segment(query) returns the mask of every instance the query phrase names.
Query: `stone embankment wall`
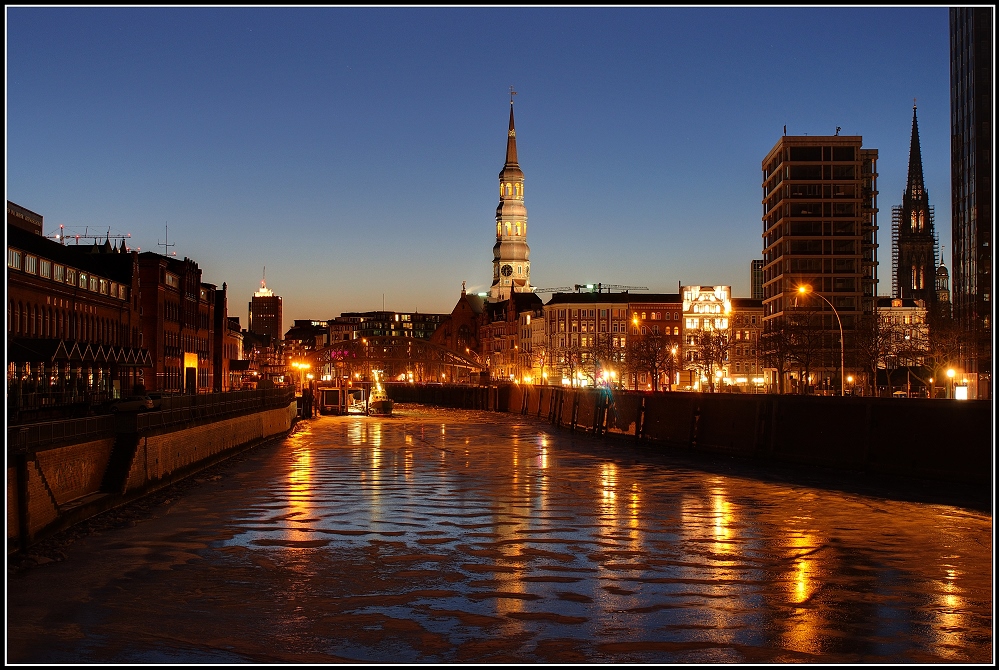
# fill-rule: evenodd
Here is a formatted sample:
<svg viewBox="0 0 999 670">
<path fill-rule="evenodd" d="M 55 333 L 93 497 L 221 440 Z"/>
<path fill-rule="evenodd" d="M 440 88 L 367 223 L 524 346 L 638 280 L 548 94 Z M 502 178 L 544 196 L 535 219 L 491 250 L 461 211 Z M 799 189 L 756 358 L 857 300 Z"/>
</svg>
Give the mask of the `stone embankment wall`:
<svg viewBox="0 0 999 670">
<path fill-rule="evenodd" d="M 76 444 L 63 442 L 33 448 L 8 448 L 7 487 L 7 530 L 8 550 L 23 548 L 40 537 L 162 486 L 211 463 L 228 452 L 288 432 L 297 417 L 297 404 L 292 400 L 288 405 L 225 418 L 209 417 L 170 425 L 150 426 L 143 420 L 156 414 L 118 417 L 112 434 Z"/>
<path fill-rule="evenodd" d="M 556 425 L 600 435 L 611 434 L 633 437 L 667 450 L 732 454 L 763 461 L 803 464 L 967 484 L 985 490 L 991 486 L 993 471 L 992 406 L 988 401 L 806 396 L 789 395 L 670 392 L 652 393 L 511 385 L 495 387 L 426 387 L 391 385 L 388 392 L 398 401 L 512 412 L 546 419 Z"/>
</svg>

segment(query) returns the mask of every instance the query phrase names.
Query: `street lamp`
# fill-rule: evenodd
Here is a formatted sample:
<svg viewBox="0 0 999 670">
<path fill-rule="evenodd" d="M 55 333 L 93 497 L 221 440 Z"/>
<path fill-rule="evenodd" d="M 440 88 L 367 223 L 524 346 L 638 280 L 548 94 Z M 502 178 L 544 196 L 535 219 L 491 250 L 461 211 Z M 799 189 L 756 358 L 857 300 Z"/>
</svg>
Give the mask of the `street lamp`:
<svg viewBox="0 0 999 670">
<path fill-rule="evenodd" d="M 842 324 L 839 313 L 830 301 L 819 293 L 815 293 L 810 285 L 803 285 L 798 287 L 798 292 L 803 295 L 812 293 L 820 298 L 828 304 L 833 311 L 838 323 L 841 343 L 841 396 L 845 396 L 845 343 Z"/>
<path fill-rule="evenodd" d="M 947 370 L 948 384 L 947 393 L 948 391 L 948 398 L 953 398 L 953 381 L 955 374 L 955 369 L 951 368 Z"/>
</svg>

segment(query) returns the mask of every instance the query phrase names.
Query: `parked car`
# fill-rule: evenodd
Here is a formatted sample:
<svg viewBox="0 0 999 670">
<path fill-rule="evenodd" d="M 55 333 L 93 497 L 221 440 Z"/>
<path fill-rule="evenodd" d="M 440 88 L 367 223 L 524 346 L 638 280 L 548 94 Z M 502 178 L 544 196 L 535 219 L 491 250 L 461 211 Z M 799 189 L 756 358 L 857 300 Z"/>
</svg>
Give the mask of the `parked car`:
<svg viewBox="0 0 999 670">
<path fill-rule="evenodd" d="M 145 411 L 152 410 L 154 406 L 153 400 L 148 396 L 142 395 L 140 396 L 130 396 L 116 400 L 110 405 L 110 410 L 113 414 L 121 411 Z"/>
<path fill-rule="evenodd" d="M 153 405 L 153 409 L 161 409 L 164 396 L 163 392 L 151 392 L 147 395 L 152 401 Z"/>
</svg>

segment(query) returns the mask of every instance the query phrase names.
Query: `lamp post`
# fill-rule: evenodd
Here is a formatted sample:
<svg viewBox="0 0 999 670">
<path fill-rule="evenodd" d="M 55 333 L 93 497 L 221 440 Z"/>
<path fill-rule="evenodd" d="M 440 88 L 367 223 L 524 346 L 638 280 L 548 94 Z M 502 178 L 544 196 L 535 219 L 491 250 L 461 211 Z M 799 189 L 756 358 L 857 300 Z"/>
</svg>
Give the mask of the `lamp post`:
<svg viewBox="0 0 999 670">
<path fill-rule="evenodd" d="M 948 399 L 953 398 L 953 382 L 955 374 L 955 369 L 951 368 L 947 370 L 948 383 L 947 388 L 947 395 Z"/>
<path fill-rule="evenodd" d="M 836 309 L 829 300 L 819 293 L 815 293 L 812 289 L 810 285 L 803 285 L 798 287 L 798 292 L 803 295 L 812 293 L 820 298 L 828 304 L 833 311 L 838 323 L 840 335 L 841 353 L 841 396 L 845 396 L 845 343 L 842 324 L 840 317 Z"/>
</svg>

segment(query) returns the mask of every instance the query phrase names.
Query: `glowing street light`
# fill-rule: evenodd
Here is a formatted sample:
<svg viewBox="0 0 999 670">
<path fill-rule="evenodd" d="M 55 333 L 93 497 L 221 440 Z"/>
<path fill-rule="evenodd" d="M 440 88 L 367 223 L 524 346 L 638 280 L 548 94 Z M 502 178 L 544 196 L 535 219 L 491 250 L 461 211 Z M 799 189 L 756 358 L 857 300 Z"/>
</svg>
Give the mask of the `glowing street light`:
<svg viewBox="0 0 999 670">
<path fill-rule="evenodd" d="M 816 295 L 828 304 L 833 311 L 838 323 L 840 333 L 841 355 L 841 396 L 845 396 L 845 343 L 842 324 L 839 313 L 830 301 L 819 293 L 815 293 L 810 285 L 803 285 L 798 287 L 798 292 L 803 295 L 811 293 Z"/>
</svg>

